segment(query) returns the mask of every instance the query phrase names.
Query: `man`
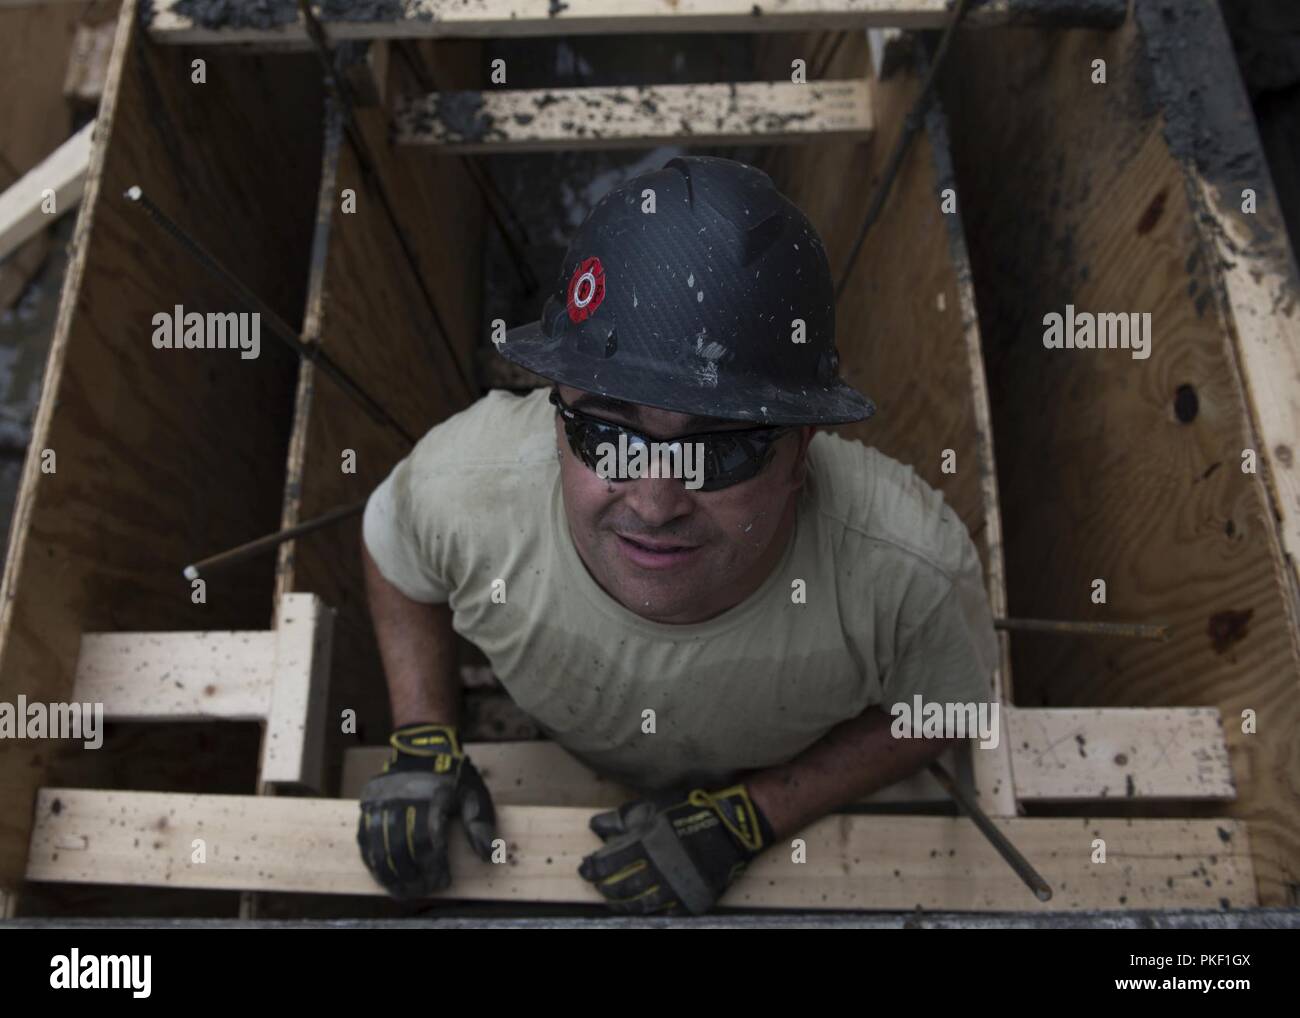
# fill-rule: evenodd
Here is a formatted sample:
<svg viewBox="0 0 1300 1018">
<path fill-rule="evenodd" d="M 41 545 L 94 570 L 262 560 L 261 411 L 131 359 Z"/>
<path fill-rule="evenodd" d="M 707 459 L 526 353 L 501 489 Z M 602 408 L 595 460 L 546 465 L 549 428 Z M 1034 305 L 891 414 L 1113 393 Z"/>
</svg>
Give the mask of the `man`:
<svg viewBox="0 0 1300 1018">
<path fill-rule="evenodd" d="M 358 841 L 374 877 L 397 896 L 423 895 L 448 886 L 447 833 L 452 815 L 461 817 L 475 851 L 488 859 L 495 834 L 491 798 L 458 739 L 453 629 L 482 649 L 508 693 L 555 740 L 598 771 L 648 794 L 591 821 L 604 843 L 579 869 L 618 911 L 704 913 L 757 854 L 823 815 L 913 773 L 950 746 L 951 739 L 894 739 L 888 707 L 913 701 L 976 703 L 989 698 L 996 645 L 977 554 L 962 523 L 908 467 L 816 427 L 868 418 L 874 406 L 838 378 L 832 283 L 821 239 L 806 218 L 757 168 L 718 158 L 689 157 L 627 182 L 601 199 L 575 237 L 540 321 L 508 332 L 501 354 L 555 383 L 525 398 L 495 392 L 431 430 L 373 494 L 363 522 L 368 593 L 395 714 L 391 761 L 363 792 Z M 628 451 L 663 453 L 657 471 Z"/>
</svg>

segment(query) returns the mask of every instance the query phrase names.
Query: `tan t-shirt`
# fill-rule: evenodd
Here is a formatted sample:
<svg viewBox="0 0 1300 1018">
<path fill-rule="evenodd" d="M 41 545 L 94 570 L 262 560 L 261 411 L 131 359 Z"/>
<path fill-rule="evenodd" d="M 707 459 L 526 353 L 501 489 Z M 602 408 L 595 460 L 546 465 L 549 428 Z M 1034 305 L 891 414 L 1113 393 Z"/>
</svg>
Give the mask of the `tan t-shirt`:
<svg viewBox="0 0 1300 1018">
<path fill-rule="evenodd" d="M 942 499 L 907 467 L 855 441 L 819 432 L 809 446 L 809 471 L 791 540 L 769 579 L 746 600 L 705 623 L 674 625 L 645 620 L 612 599 L 590 576 L 575 550 L 564 513 L 552 409 L 543 388 L 525 397 L 495 391 L 430 431 L 372 494 L 364 518 L 364 542 L 382 574 L 408 597 L 421 602 L 450 602 L 456 631 L 482 649 L 509 694 L 551 737 L 604 774 L 637 788 L 659 788 L 685 782 L 722 783 L 744 770 L 787 762 L 838 723 L 872 706 L 908 702 L 919 692 L 927 701 L 988 701 L 998 649 L 976 551 L 964 526 Z M 493 603 L 493 580 L 504 581 L 504 603 Z M 654 734 L 642 732 L 645 710 L 654 710 Z M 795 603 L 796 580 L 804 580 L 805 603 Z"/>
</svg>

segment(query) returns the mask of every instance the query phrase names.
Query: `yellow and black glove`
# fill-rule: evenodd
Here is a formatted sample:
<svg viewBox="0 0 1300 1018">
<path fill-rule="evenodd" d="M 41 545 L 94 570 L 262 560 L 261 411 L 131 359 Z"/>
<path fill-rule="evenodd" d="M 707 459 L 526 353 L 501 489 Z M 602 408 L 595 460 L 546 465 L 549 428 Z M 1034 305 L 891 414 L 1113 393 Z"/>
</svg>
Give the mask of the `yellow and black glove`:
<svg viewBox="0 0 1300 1018">
<path fill-rule="evenodd" d="M 423 897 L 449 886 L 448 841 L 452 815 L 460 816 L 473 850 L 486 861 L 491 857 L 491 843 L 496 836 L 494 807 L 481 775 L 462 751 L 454 726 L 415 723 L 398 729 L 389 737 L 393 752 L 383 772 L 370 780 L 363 789 L 357 839 L 363 859 L 375 879 L 397 898 Z"/>
<path fill-rule="evenodd" d="M 634 914 L 687 912 L 697 914 L 706 913 L 752 860 L 774 840 L 772 829 L 742 784 L 714 792 L 698 789 L 638 800 L 592 818 L 590 827 L 606 844 L 583 860 L 578 873 L 594 884 L 615 911 Z"/>
</svg>

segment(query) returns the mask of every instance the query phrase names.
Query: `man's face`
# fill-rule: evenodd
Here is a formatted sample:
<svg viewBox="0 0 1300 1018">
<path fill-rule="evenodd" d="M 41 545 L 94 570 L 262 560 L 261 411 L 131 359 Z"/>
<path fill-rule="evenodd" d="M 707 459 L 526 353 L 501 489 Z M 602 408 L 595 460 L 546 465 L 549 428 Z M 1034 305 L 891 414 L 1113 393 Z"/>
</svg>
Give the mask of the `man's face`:
<svg viewBox="0 0 1300 1018">
<path fill-rule="evenodd" d="M 634 613 L 661 623 L 688 623 L 706 620 L 737 604 L 760 586 L 784 551 L 795 518 L 795 495 L 804 481 L 806 448 L 816 428 L 809 426 L 777 439 L 770 461 L 754 478 L 716 491 L 690 490 L 681 479 L 645 477 L 617 482 L 602 479 L 570 450 L 561 417 L 556 413 L 555 430 L 566 513 L 574 543 L 589 572 L 605 591 Z M 653 440 L 665 441 L 705 431 L 744 430 L 755 425 L 697 417 L 616 401 L 560 384 L 558 391 L 565 405 L 610 422 L 627 426 Z"/>
</svg>

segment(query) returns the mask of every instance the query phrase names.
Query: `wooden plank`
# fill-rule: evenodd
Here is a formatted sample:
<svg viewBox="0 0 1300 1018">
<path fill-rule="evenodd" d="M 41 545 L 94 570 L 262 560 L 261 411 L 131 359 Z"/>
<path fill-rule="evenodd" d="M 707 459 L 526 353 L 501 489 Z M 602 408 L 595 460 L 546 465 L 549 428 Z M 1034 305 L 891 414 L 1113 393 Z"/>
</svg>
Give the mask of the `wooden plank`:
<svg viewBox="0 0 1300 1018">
<path fill-rule="evenodd" d="M 147 44 L 140 35 L 137 4 L 124 3 L 99 120 L 103 143 L 95 145 L 30 447 L 57 453 L 57 472 L 43 473 L 40 455 L 26 458 L 0 593 L 0 699 L 65 700 L 72 694 L 79 637 L 85 631 L 261 629 L 269 625 L 274 565 L 267 559 L 240 564 L 208 579 L 201 604 L 178 574 L 185 561 L 276 529 L 296 361 L 267 341 L 256 361 L 227 356 L 228 351 L 159 351 L 150 343 L 152 316 L 179 303 L 204 310 L 241 310 L 228 290 L 214 282 L 121 196 L 137 184 L 282 316 L 294 322 L 301 314 L 320 140 L 300 127 L 321 109 L 321 85 L 310 55 L 263 58 L 230 52 L 208 55 L 208 84 L 191 86 L 188 53 Z M 46 746 L 4 739 L 0 757 L 0 885 L 12 890 L 22 878 L 34 796 L 50 757 Z M 275 173 L 249 172 L 274 151 Z"/>
<path fill-rule="evenodd" d="M 1142 799 L 1229 800 L 1236 795 L 1219 713 L 1215 708 L 1103 709 L 1002 708 L 1002 739 L 1011 745 L 1016 798 L 1025 802 L 1094 801 L 1117 798 Z M 499 805 L 612 806 L 636 797 L 636 793 L 602 778 L 554 742 L 538 740 L 513 742 L 470 742 L 467 748 Z M 346 754 L 340 796 L 355 798 L 366 781 L 381 770 L 389 752 L 385 746 L 351 748 Z M 948 802 L 948 795 L 927 775 L 922 773 L 863 799 L 863 804 Z"/>
<path fill-rule="evenodd" d="M 280 600 L 274 633 L 273 680 L 259 777 L 262 783 L 300 785 L 318 792 L 324 789 L 322 769 L 334 612 L 311 594 L 285 594 Z"/>
<path fill-rule="evenodd" d="M 981 558 L 991 605 L 996 613 L 1005 602 L 1000 515 L 980 339 L 960 215 L 942 212 L 942 189 L 956 186 L 948 161 L 942 117 L 936 113 L 914 139 L 883 210 L 865 242 L 836 310 L 842 376 L 875 400 L 880 412 L 871 420 L 834 429 L 913 467 L 924 481 L 941 492 L 970 531 Z M 822 237 L 837 280 L 843 272 L 893 147 L 921 87 L 921 67 L 909 62 L 886 81 L 869 81 L 876 140 L 871 144 L 833 144 L 770 150 L 763 165 L 782 191 L 808 214 Z M 1016 814 L 1009 754 L 1005 745 L 974 754 L 976 790 L 987 812 L 1007 816 Z M 816 40 L 795 35 L 760 39 L 755 73 L 773 76 L 793 59 L 816 51 Z M 824 73 L 840 78 L 867 78 L 873 74 L 866 38 L 855 34 L 844 37 Z M 1004 660 L 990 687 L 990 696 L 1001 701 L 1009 688 L 1009 664 Z M 954 472 L 944 471 L 945 452 L 952 451 Z"/>
<path fill-rule="evenodd" d="M 861 80 L 803 82 L 773 81 L 672 85 L 649 85 L 434 93 L 405 100 L 394 113 L 398 143 L 431 146 L 454 152 L 521 152 L 553 149 L 634 148 L 666 143 L 701 145 L 866 140 L 872 129 L 866 82 Z"/>
<path fill-rule="evenodd" d="M 659 32 L 785 32 L 812 29 L 864 29 L 874 27 L 929 29 L 944 27 L 951 15 L 949 0 L 783 0 L 762 6 L 750 0 L 619 0 L 570 0 L 562 5 L 521 5 L 512 0 L 401 0 L 397 5 L 384 5 L 382 18 L 351 11 L 342 17 L 330 17 L 316 5 L 312 6 L 333 39 L 460 37 L 502 37 Z M 178 11 L 180 0 L 154 0 L 149 29 L 155 40 L 172 43 L 241 43 L 281 41 L 306 38 L 295 8 L 290 2 L 272 7 L 275 27 L 265 27 L 268 11 L 258 9 L 258 23 L 242 23 L 223 10 L 221 27 L 206 25 Z M 1055 12 L 1049 5 L 1016 3 L 1011 0 L 995 0 L 972 8 L 967 20 L 972 25 L 996 26 L 1037 17 L 1057 24 L 1115 24 L 1124 17 L 1122 0 L 1078 5 Z"/>
<path fill-rule="evenodd" d="M 59 217 L 75 209 L 82 197 L 89 162 L 95 122 L 91 121 L 0 195 L 0 259 L 4 258 Z M 46 213 L 47 191 L 52 191 L 53 211 Z"/>
<path fill-rule="evenodd" d="M 1023 801 L 1062 801 L 1116 799 L 1231 800 L 1236 794 L 1220 713 L 1216 708 L 1007 709 L 1004 718 L 1004 736 L 1011 747 L 1016 796 Z"/>
<path fill-rule="evenodd" d="M 822 819 L 803 832 L 807 862 L 795 864 L 785 846 L 764 853 L 728 893 L 721 904 L 745 908 L 992 910 L 1047 910 L 1240 907 L 1256 904 L 1245 825 L 1225 820 L 1016 819 L 996 821 L 1056 890 L 1051 903 L 1039 903 L 968 820 L 955 818 L 840 816 Z M 28 880 L 350 894 L 383 894 L 363 866 L 354 840 L 358 814 L 356 802 L 324 799 L 186 795 L 49 788 L 41 790 L 27 871 Z M 599 846 L 586 809 L 506 806 L 498 811 L 499 832 L 509 848 L 506 864 L 483 863 L 473 856 L 462 836 L 450 838 L 454 888 L 440 897 L 513 901 L 596 902 L 599 896 L 575 871 L 582 857 Z M 1096 839 L 1105 842 L 1106 862 L 1093 863 Z M 194 863 L 195 839 L 202 839 L 206 861 Z"/>
<path fill-rule="evenodd" d="M 1016 633 L 1012 643 L 1018 702 L 1056 707 L 1212 705 L 1221 711 L 1238 794 L 1223 812 L 1250 821 L 1262 901 L 1288 905 L 1300 880 L 1300 759 L 1293 734 L 1300 729 L 1300 662 L 1291 597 L 1291 569 L 1280 553 L 1273 507 L 1262 477 L 1241 472 L 1242 449 L 1258 447 L 1231 325 L 1217 301 L 1222 270 L 1217 249 L 1205 243 L 1194 181 L 1170 149 L 1159 102 L 1150 92 L 1153 69 L 1135 22 L 1114 33 L 1058 33 L 1010 28 L 1001 33 L 964 33 L 956 40 L 943 81 L 986 347 L 1004 518 L 1009 614 L 1078 619 L 1158 621 L 1172 626 L 1168 642 L 1072 639 Z M 1150 312 L 1152 325 L 1151 357 L 1140 361 L 1124 350 L 1057 350 L 1044 347 L 1044 316 L 1069 305 L 1088 312 Z M 1222 133 L 1195 120 L 1192 131 L 1221 153 Z M 1107 85 L 1093 85 L 1079 69 L 1106 60 Z M 1106 604 L 1092 603 L 1095 579 L 1106 581 Z M 1256 719 L 1255 732 L 1242 729 L 1246 710 Z"/>
<path fill-rule="evenodd" d="M 137 633 L 86 633 L 81 640 L 72 700 L 103 703 L 107 719 L 122 721 L 189 721 L 220 718 L 231 720 L 265 720 L 272 697 L 277 636 L 275 631 Z"/>
<path fill-rule="evenodd" d="M 578 806 L 610 808 L 639 797 L 637 792 L 600 776 L 558 744 L 545 740 L 508 742 L 471 742 L 466 745 L 467 752 L 483 776 L 496 805 L 537 806 Z M 365 783 L 381 771 L 390 753 L 386 746 L 368 746 L 349 749 L 345 757 L 340 797 L 357 799 Z M 921 774 L 883 790 L 863 801 L 870 804 L 893 803 L 946 803 L 950 798 L 929 774 Z"/>
</svg>

